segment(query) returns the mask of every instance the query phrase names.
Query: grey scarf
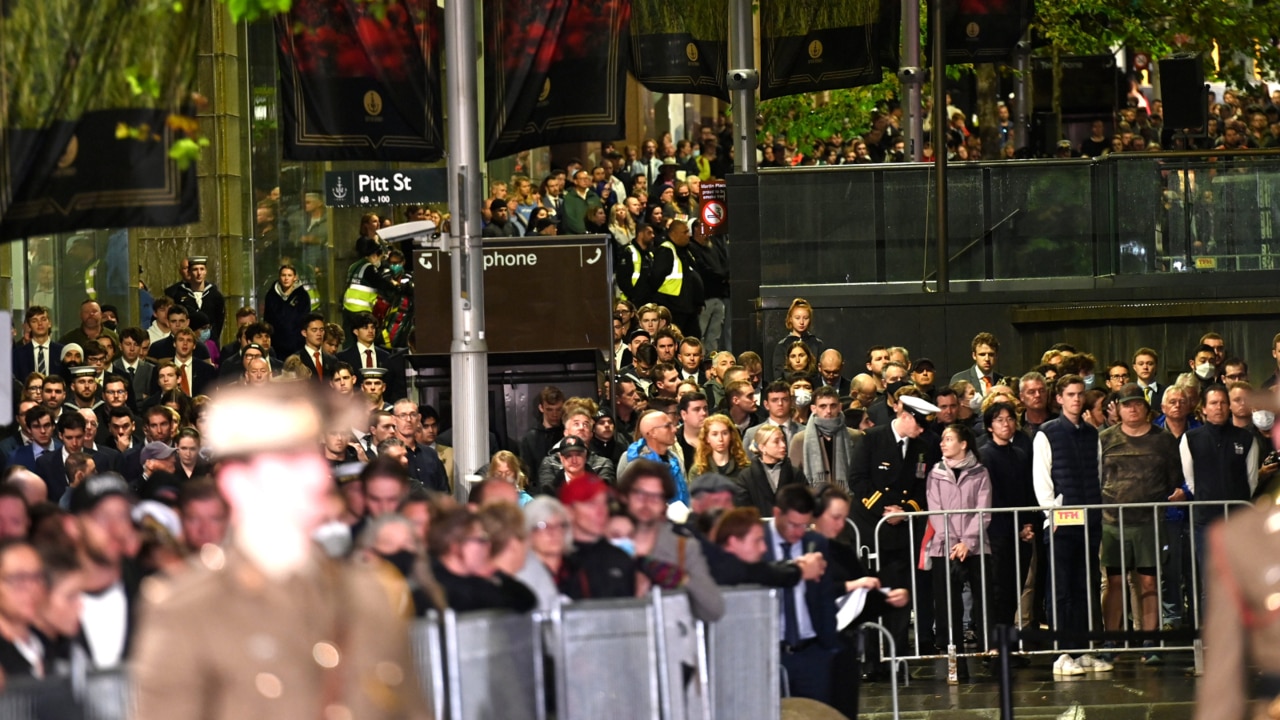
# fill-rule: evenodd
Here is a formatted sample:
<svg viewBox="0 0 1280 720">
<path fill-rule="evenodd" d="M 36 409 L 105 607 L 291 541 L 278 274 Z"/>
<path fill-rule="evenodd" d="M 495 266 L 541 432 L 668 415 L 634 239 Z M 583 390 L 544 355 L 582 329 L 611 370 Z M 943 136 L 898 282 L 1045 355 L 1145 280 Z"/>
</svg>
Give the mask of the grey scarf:
<svg viewBox="0 0 1280 720">
<path fill-rule="evenodd" d="M 802 451 L 804 471 L 811 485 L 818 486 L 832 482 L 842 489 L 848 490 L 847 482 L 852 452 L 852 444 L 842 415 L 830 420 L 811 416 L 805 432 Z M 832 438 L 832 451 L 829 464 L 822 445 L 823 436 Z"/>
</svg>

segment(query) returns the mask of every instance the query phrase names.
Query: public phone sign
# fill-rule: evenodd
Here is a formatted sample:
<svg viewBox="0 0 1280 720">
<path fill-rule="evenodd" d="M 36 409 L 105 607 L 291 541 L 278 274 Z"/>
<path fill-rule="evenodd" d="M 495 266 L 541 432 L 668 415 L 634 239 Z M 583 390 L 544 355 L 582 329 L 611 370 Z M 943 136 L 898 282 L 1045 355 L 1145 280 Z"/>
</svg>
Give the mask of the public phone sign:
<svg viewBox="0 0 1280 720">
<path fill-rule="evenodd" d="M 727 234 L 728 228 L 727 189 L 724 181 L 704 181 L 701 185 L 699 210 L 696 231 L 700 237 L 715 235 Z"/>
</svg>

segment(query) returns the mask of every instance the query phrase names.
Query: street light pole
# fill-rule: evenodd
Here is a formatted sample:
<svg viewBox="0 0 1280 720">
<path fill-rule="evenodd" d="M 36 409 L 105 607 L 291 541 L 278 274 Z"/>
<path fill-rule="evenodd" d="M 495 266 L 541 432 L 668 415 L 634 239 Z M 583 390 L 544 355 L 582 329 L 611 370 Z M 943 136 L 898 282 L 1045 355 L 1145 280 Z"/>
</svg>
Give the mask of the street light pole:
<svg viewBox="0 0 1280 720">
<path fill-rule="evenodd" d="M 934 164 L 937 255 L 936 291 L 942 295 L 949 291 L 948 200 L 946 182 L 947 129 L 945 79 L 945 31 L 943 19 L 943 0 L 931 0 L 929 26 L 933 36 L 932 59 L 932 100 L 931 143 L 934 155 Z"/>
<path fill-rule="evenodd" d="M 461 478 L 488 463 L 488 372 L 484 312 L 484 287 L 482 241 L 482 176 L 479 142 L 476 15 L 481 4 L 465 0 L 448 0 L 444 3 L 445 69 L 449 203 L 452 214 L 449 241 L 451 263 L 452 299 L 451 387 L 456 460 L 455 497 L 465 498 L 467 491 Z"/>
<path fill-rule="evenodd" d="M 757 171 L 755 132 L 756 103 L 755 94 L 758 76 L 754 70 L 754 43 L 752 0 L 730 0 L 730 49 L 731 57 L 730 84 L 732 88 L 735 171 L 741 173 L 753 173 Z"/>
</svg>

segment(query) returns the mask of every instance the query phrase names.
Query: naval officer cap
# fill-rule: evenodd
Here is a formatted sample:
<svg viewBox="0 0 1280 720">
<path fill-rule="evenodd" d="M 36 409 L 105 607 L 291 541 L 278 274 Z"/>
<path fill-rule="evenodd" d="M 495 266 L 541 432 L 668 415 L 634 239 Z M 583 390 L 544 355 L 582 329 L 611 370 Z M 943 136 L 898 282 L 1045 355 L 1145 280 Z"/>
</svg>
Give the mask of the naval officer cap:
<svg viewBox="0 0 1280 720">
<path fill-rule="evenodd" d="M 189 266 L 200 265 L 208 265 L 208 256 L 195 255 L 197 256 L 189 256 L 187 259 Z"/>
<path fill-rule="evenodd" d="M 70 368 L 69 372 L 72 378 L 91 377 L 97 378 L 98 370 L 95 366 L 77 366 Z"/>
<path fill-rule="evenodd" d="M 925 400 L 909 395 L 904 395 L 899 398 L 902 405 L 902 409 L 909 413 L 922 425 L 928 422 L 928 417 L 940 411 L 939 407 Z"/>
</svg>

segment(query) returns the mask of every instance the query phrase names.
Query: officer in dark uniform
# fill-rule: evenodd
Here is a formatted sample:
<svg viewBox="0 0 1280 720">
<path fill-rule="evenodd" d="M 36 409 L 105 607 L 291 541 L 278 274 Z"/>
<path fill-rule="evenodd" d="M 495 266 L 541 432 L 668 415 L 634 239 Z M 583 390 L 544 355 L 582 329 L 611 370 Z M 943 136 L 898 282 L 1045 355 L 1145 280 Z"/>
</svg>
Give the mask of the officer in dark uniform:
<svg viewBox="0 0 1280 720">
<path fill-rule="evenodd" d="M 322 411 L 302 393 L 286 384 L 226 391 L 210 405 L 206 418 L 206 444 L 220 462 L 217 482 L 231 509 L 232 529 L 225 548 L 205 545 L 196 563 L 172 581 L 149 580 L 141 591 L 145 601 L 133 665 L 137 720 L 180 718 L 216 720 L 251 718 L 354 718 L 378 720 L 425 720 L 433 716 L 419 688 L 406 622 L 396 613 L 372 570 L 329 559 L 311 537 L 324 518 L 332 488 L 329 469 L 318 449 L 323 417 L 351 422 L 338 407 Z"/>
<path fill-rule="evenodd" d="M 859 529 L 862 543 L 878 553 L 879 575 L 884 588 L 910 588 L 916 553 L 912 545 L 921 542 L 923 524 L 917 524 L 913 537 L 912 523 L 905 518 L 887 518 L 882 525 L 880 520 L 888 515 L 926 510 L 926 480 L 928 469 L 942 459 L 937 436 L 927 432 L 931 415 L 939 411 L 938 407 L 920 398 L 918 389 L 907 387 L 897 392 L 900 409 L 890 423 L 870 428 L 854 451 L 851 463 L 852 518 Z M 899 652 L 911 655 L 906 639 L 911 610 L 904 608 L 889 612 L 884 618 L 885 627 L 892 633 Z M 927 599 L 919 596 L 916 601 L 918 636 L 932 626 Z M 867 679 L 879 679 L 880 673 L 869 657 Z"/>
</svg>

